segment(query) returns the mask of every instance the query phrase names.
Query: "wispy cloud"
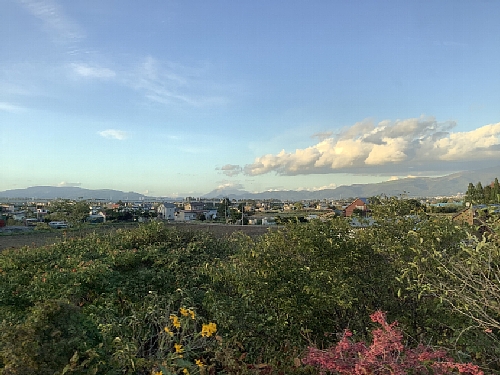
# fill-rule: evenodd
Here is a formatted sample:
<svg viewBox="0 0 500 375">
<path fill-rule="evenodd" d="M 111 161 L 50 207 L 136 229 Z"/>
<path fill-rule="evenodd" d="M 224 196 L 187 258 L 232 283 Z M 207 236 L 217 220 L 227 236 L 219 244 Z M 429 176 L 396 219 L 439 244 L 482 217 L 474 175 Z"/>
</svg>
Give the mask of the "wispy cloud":
<svg viewBox="0 0 500 375">
<path fill-rule="evenodd" d="M 213 92 L 206 92 L 207 87 L 215 87 L 215 85 L 207 85 L 201 77 L 202 73 L 205 69 L 195 68 L 191 68 L 177 64 L 161 62 L 151 56 L 147 56 L 139 66 L 135 75 L 130 78 L 129 84 L 137 90 L 143 93 L 145 97 L 151 101 L 162 104 L 170 105 L 175 104 L 186 104 L 192 106 L 223 105 L 228 101 L 226 97 L 219 95 L 214 95 Z"/>
<path fill-rule="evenodd" d="M 105 138 L 111 139 L 122 140 L 129 138 L 129 134 L 128 132 L 114 129 L 109 129 L 102 131 L 98 132 L 99 135 Z"/>
<path fill-rule="evenodd" d="M 3 111 L 12 113 L 16 113 L 20 112 L 24 110 L 24 108 L 10 103 L 4 102 L 0 102 L 0 111 Z"/>
<path fill-rule="evenodd" d="M 40 19 L 43 23 L 45 27 L 50 33 L 56 41 L 70 41 L 82 38 L 84 37 L 84 33 L 77 23 L 67 16 L 58 4 L 53 0 L 18 0 L 32 15 Z"/>
<path fill-rule="evenodd" d="M 315 138 L 321 141 L 330 137 L 333 135 L 333 132 L 318 132 L 320 133 L 316 133 L 312 135 L 311 134 L 311 138 Z"/>
<path fill-rule="evenodd" d="M 279 175 L 298 175 L 336 173 L 359 173 L 382 174 L 407 173 L 408 169 L 431 171 L 433 167 L 442 170 L 448 165 L 456 167 L 458 162 L 467 161 L 497 161 L 500 157 L 500 123 L 486 125 L 468 132 L 451 132 L 456 123 L 450 121 L 439 123 L 431 116 L 392 121 L 387 120 L 375 124 L 368 120 L 357 123 L 333 137 L 326 138 L 313 146 L 291 152 L 282 151 L 277 154 L 268 154 L 256 158 L 253 163 L 243 167 L 243 173 L 252 176 L 274 172 Z M 230 165 L 229 172 L 239 170 L 239 166 Z"/>
<path fill-rule="evenodd" d="M 216 169 L 217 170 L 223 171 L 221 172 L 228 176 L 235 176 L 239 174 L 243 171 L 242 167 L 238 165 L 228 164 Z"/>
<path fill-rule="evenodd" d="M 115 77 L 116 73 L 112 70 L 108 68 L 96 66 L 92 66 L 87 64 L 81 63 L 72 63 L 70 65 L 73 71 L 79 76 L 87 78 L 94 78 L 107 79 Z"/>
</svg>

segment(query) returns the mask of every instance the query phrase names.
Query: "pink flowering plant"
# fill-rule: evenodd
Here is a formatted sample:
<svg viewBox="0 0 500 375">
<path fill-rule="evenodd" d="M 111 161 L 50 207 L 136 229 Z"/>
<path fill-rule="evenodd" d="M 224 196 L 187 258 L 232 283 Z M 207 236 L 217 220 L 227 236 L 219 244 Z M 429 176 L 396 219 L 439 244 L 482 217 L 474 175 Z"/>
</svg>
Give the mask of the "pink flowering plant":
<svg viewBox="0 0 500 375">
<path fill-rule="evenodd" d="M 370 316 L 372 321 L 378 323 L 382 327 L 372 330 L 373 341 L 370 345 L 360 342 L 354 342 L 351 338 L 352 334 L 349 330 L 345 330 L 343 337 L 336 345 L 326 350 L 322 350 L 310 346 L 302 363 L 318 367 L 322 373 L 358 375 L 369 375 L 373 374 L 382 375 L 432 375 L 451 374 L 484 375 L 478 366 L 468 363 L 456 363 L 447 354 L 445 350 L 436 350 L 431 347 L 420 344 L 415 348 L 406 347 L 402 343 L 403 335 L 397 327 L 397 322 L 387 323 L 385 313 L 378 311 Z"/>
</svg>

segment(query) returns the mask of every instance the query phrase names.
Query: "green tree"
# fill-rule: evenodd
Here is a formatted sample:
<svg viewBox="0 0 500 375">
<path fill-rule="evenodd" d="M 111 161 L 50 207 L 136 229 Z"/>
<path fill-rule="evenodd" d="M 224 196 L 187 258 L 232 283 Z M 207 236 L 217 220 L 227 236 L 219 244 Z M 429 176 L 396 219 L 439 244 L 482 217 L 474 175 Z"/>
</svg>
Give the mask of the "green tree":
<svg viewBox="0 0 500 375">
<path fill-rule="evenodd" d="M 485 195 L 484 190 L 480 181 L 476 183 L 475 190 L 475 199 L 477 203 L 485 203 Z"/>
<path fill-rule="evenodd" d="M 89 214 L 89 203 L 85 201 L 58 200 L 51 202 L 50 207 L 49 206 L 50 213 L 46 219 L 50 221 L 66 221 L 74 225 L 77 225 L 85 221 Z"/>
<path fill-rule="evenodd" d="M 226 220 L 230 217 L 229 212 L 231 206 L 231 202 L 229 198 L 225 197 L 221 201 L 218 205 L 217 210 L 217 217 Z"/>
<path fill-rule="evenodd" d="M 469 203 L 471 205 L 475 203 L 476 199 L 476 192 L 474 184 L 471 182 L 469 182 L 467 190 L 465 196 L 464 201 L 465 203 Z"/>
<path fill-rule="evenodd" d="M 489 204 L 494 202 L 492 195 L 493 196 L 492 192 L 492 188 L 490 185 L 488 185 L 483 188 L 484 193 L 484 203 Z"/>
<path fill-rule="evenodd" d="M 500 201 L 500 185 L 498 179 L 499 178 L 495 178 L 491 192 L 491 201 L 494 203 L 499 203 Z"/>
</svg>

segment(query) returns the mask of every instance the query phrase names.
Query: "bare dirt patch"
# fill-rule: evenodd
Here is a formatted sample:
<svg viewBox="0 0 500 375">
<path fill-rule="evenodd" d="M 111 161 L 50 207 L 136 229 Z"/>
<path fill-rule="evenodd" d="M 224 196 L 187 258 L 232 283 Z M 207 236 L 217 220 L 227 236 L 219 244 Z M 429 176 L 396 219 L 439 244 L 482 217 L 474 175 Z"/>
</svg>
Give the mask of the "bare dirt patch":
<svg viewBox="0 0 500 375">
<path fill-rule="evenodd" d="M 27 246 L 32 247 L 37 247 L 46 245 L 54 243 L 58 241 L 62 237 L 62 233 L 46 232 L 36 232 L 32 231 L 34 232 L 14 234 L 4 235 L 0 236 L 0 251 L 5 249 L 14 248 L 18 248 Z"/>
<path fill-rule="evenodd" d="M 82 237 L 93 232 L 110 232 L 119 229 L 128 229 L 137 226 L 137 224 L 131 224 L 129 225 L 105 225 L 92 227 L 79 230 L 60 230 L 47 232 L 41 231 L 32 231 L 15 234 L 5 235 L 0 235 L 0 250 L 20 248 L 26 246 L 35 248 L 56 243 L 65 238 L 69 238 Z M 256 226 L 248 225 L 244 226 L 206 223 L 167 223 L 166 226 L 174 226 L 179 229 L 193 231 L 208 231 L 219 237 L 223 237 L 240 231 L 252 237 L 263 235 L 270 229 L 265 226 Z"/>
</svg>

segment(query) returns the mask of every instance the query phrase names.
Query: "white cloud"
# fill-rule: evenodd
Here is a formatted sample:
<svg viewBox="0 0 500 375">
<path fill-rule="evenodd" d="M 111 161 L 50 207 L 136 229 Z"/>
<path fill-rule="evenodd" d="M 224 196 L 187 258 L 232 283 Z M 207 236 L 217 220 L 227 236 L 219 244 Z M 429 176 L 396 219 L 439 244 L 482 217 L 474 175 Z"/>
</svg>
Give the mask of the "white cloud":
<svg viewBox="0 0 500 375">
<path fill-rule="evenodd" d="M 458 162 L 496 160 L 500 158 L 500 123 L 487 125 L 468 132 L 453 133 L 454 122 L 438 123 L 432 116 L 392 121 L 386 120 L 375 124 L 369 120 L 362 121 L 342 131 L 334 137 L 327 138 L 312 146 L 290 152 L 283 150 L 277 154 L 268 154 L 256 158 L 253 163 L 245 166 L 243 170 L 246 175 L 257 175 L 274 172 L 280 175 L 290 175 L 328 173 L 392 173 L 412 168 L 430 171 L 434 167 L 442 169 L 454 162 L 455 169 Z M 232 166 L 232 170 L 238 170 L 238 166 Z"/>
<path fill-rule="evenodd" d="M 442 152 L 441 160 L 461 160 L 465 158 L 470 159 L 492 159 L 499 156 L 500 138 L 500 123 L 484 126 L 469 132 L 461 132 L 452 134 L 447 138 L 439 139 L 433 146 Z"/>
<path fill-rule="evenodd" d="M 128 132 L 123 131 L 114 129 L 109 129 L 102 131 L 98 132 L 98 134 L 105 138 L 112 139 L 120 140 L 124 140 L 128 138 L 129 136 Z"/>
<path fill-rule="evenodd" d="M 81 183 L 79 182 L 68 182 L 62 181 L 56 186 L 61 187 L 77 187 L 81 186 Z"/>
<path fill-rule="evenodd" d="M 331 184 L 321 186 L 307 187 L 300 187 L 296 190 L 301 191 L 316 191 L 328 189 L 335 189 L 338 185 L 335 183 L 329 183 Z"/>
<path fill-rule="evenodd" d="M 83 77 L 90 78 L 112 78 L 116 76 L 116 73 L 112 70 L 107 68 L 95 66 L 91 66 L 87 64 L 79 63 L 74 63 L 70 66 L 76 74 Z"/>
<path fill-rule="evenodd" d="M 222 181 L 217 187 L 218 190 L 232 189 L 236 190 L 240 190 L 244 189 L 244 185 L 241 184 L 241 183 L 229 181 Z"/>
<path fill-rule="evenodd" d="M 48 30 L 53 36 L 54 39 L 58 41 L 69 41 L 82 38 L 84 34 L 80 27 L 64 13 L 60 6 L 53 0 L 19 0 L 20 3 L 34 16 L 40 19 Z"/>
<path fill-rule="evenodd" d="M 390 176 L 387 181 L 396 181 L 402 179 L 418 178 L 419 177 L 414 175 L 408 174 L 410 175 L 393 176 Z"/>
</svg>

